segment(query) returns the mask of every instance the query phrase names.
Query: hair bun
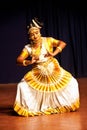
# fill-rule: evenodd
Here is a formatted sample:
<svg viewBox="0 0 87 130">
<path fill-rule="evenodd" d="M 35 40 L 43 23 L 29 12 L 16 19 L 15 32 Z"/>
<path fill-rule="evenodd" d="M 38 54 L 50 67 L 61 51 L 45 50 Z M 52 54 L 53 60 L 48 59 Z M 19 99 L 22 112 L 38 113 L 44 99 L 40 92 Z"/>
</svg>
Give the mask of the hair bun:
<svg viewBox="0 0 87 130">
<path fill-rule="evenodd" d="M 43 25 L 43 23 L 39 21 L 37 17 L 34 17 L 34 21 L 40 26 L 42 27 Z"/>
</svg>

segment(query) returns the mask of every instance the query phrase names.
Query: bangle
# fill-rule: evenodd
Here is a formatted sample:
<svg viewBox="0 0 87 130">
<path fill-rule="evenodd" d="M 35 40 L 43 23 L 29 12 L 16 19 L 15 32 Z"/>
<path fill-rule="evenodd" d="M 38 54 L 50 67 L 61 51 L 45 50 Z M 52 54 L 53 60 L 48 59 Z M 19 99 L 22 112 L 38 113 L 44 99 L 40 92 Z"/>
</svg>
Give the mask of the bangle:
<svg viewBox="0 0 87 130">
<path fill-rule="evenodd" d="M 28 66 L 26 64 L 26 60 L 24 60 L 23 63 L 24 66 Z"/>
<path fill-rule="evenodd" d="M 62 52 L 62 48 L 58 46 L 57 48 L 58 48 L 60 52 Z"/>
</svg>

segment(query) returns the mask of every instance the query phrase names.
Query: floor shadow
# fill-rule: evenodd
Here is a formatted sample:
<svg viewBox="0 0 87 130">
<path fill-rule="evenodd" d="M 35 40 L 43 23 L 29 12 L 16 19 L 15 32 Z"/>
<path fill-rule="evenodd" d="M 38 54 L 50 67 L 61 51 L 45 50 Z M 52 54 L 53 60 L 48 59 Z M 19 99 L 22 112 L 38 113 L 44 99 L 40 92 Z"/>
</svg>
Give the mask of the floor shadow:
<svg viewBox="0 0 87 130">
<path fill-rule="evenodd" d="M 19 115 L 13 110 L 13 106 L 0 106 L 0 116 L 1 114 L 4 115 L 17 116 Z"/>
</svg>

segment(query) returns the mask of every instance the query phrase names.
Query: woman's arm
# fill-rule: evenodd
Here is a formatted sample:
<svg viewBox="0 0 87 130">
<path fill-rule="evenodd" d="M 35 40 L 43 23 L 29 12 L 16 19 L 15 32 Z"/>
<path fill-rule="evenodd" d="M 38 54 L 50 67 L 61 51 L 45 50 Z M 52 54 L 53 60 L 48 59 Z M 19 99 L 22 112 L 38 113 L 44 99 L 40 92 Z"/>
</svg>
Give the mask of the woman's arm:
<svg viewBox="0 0 87 130">
<path fill-rule="evenodd" d="M 17 58 L 16 62 L 17 64 L 22 66 L 26 66 L 30 64 L 31 64 L 31 60 L 27 60 L 28 56 L 29 58 L 29 54 L 27 50 L 27 49 L 24 48 L 21 52 L 19 56 Z"/>
<path fill-rule="evenodd" d="M 55 45 L 55 42 L 53 47 L 55 47 L 55 50 L 52 52 L 47 52 L 49 53 L 45 56 L 55 56 L 59 53 L 63 51 L 62 50 L 65 48 L 66 44 L 66 43 L 60 40 L 58 40 L 58 41 Z"/>
<path fill-rule="evenodd" d="M 26 48 L 25 47 L 17 58 L 16 63 L 19 65 L 23 66 L 27 66 L 36 62 L 38 60 L 34 57 L 30 58 L 30 60 L 26 59 L 29 57 L 29 54 Z"/>
<path fill-rule="evenodd" d="M 66 43 L 60 40 L 59 39 L 58 45 L 54 51 L 52 55 L 52 56 L 56 56 L 58 53 L 63 52 L 61 51 L 65 48 L 66 44 Z"/>
</svg>

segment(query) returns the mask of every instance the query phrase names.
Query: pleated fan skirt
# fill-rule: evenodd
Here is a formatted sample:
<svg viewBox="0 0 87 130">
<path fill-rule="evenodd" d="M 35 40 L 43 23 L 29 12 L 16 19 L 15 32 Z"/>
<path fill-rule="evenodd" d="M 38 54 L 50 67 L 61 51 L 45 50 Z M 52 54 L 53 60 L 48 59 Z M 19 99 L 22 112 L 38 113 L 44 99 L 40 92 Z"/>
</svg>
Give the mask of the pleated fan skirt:
<svg viewBox="0 0 87 130">
<path fill-rule="evenodd" d="M 45 62 L 35 64 L 32 69 L 31 71 L 27 72 L 19 83 L 18 82 L 17 89 L 16 98 L 14 104 L 14 111 L 16 111 L 18 115 L 23 116 L 30 116 L 54 114 L 68 112 L 76 111 L 79 108 L 80 104 L 79 89 L 77 80 L 67 71 L 60 66 L 56 58 L 49 58 L 49 60 Z"/>
</svg>

